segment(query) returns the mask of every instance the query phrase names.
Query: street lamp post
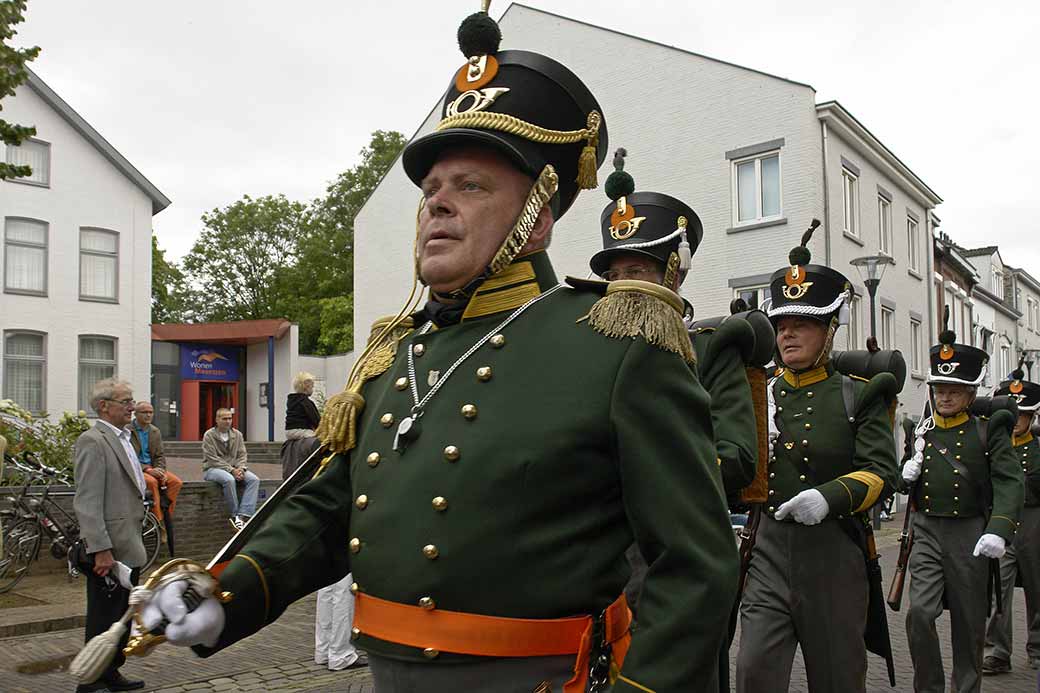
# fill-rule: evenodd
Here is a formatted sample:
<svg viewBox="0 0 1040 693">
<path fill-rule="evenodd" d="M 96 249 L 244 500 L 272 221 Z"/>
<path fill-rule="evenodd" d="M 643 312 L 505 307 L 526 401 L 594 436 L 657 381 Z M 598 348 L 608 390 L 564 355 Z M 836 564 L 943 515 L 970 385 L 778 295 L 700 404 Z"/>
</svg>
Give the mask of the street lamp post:
<svg viewBox="0 0 1040 693">
<path fill-rule="evenodd" d="M 874 352 L 879 350 L 877 338 L 876 297 L 877 290 L 887 265 L 894 265 L 894 261 L 890 256 L 878 254 L 880 255 L 866 256 L 853 259 L 849 263 L 856 268 L 868 292 L 870 303 L 870 335 L 867 342 L 867 351 Z M 873 521 L 874 529 L 880 529 L 881 525 L 880 512 L 880 507 L 875 505 L 873 512 Z"/>
</svg>

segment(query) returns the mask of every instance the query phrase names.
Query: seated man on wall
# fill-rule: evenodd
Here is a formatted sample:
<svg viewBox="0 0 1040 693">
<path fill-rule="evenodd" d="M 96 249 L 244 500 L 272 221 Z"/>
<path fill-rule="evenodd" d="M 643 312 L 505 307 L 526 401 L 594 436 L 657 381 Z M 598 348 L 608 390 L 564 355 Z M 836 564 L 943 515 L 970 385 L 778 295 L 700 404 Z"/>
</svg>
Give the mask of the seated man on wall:
<svg viewBox="0 0 1040 693">
<path fill-rule="evenodd" d="M 232 410 L 221 407 L 216 413 L 216 426 L 207 430 L 202 439 L 204 480 L 218 483 L 222 488 L 225 502 L 228 509 L 230 523 L 236 530 L 240 530 L 255 511 L 259 487 L 259 478 L 247 469 L 247 455 L 244 439 L 240 431 L 232 427 Z M 236 486 L 237 482 L 244 482 L 245 488 L 240 502 Z"/>
<path fill-rule="evenodd" d="M 153 424 L 154 408 L 150 402 L 142 401 L 135 406 L 134 419 L 130 427 L 132 445 L 137 455 L 143 471 L 148 494 L 153 500 L 152 511 L 160 522 L 159 526 L 165 532 L 163 521 L 164 515 L 160 499 L 160 489 L 164 487 L 166 496 L 170 500 L 167 512 L 172 519 L 178 495 L 182 486 L 182 480 L 167 469 L 163 449 L 161 431 Z"/>
</svg>

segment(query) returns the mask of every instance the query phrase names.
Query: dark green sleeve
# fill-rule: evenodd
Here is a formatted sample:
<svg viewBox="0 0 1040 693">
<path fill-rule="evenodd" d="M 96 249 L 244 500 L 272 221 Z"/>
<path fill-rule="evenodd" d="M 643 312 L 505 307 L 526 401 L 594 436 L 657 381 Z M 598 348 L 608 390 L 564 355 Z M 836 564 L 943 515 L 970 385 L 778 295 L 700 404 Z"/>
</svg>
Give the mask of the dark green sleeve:
<svg viewBox="0 0 1040 693">
<path fill-rule="evenodd" d="M 757 428 L 750 386 L 743 359 L 736 346 L 718 345 L 722 348 L 712 348 L 710 342 L 716 339 L 718 333 L 702 333 L 694 338 L 695 350 L 699 358 L 698 371 L 701 382 L 710 395 L 710 406 L 718 458 L 726 494 L 732 494 L 749 485 L 755 477 L 757 454 Z"/>
<path fill-rule="evenodd" d="M 349 459 L 347 455 L 337 455 L 320 476 L 308 482 L 278 507 L 261 529 L 231 561 L 219 579 L 221 589 L 233 593 L 232 601 L 225 605 L 226 626 L 214 648 L 193 647 L 199 655 L 208 656 L 254 633 L 278 618 L 292 602 L 322 587 L 338 581 L 350 571 L 348 536 L 351 503 L 350 490 Z"/>
<path fill-rule="evenodd" d="M 990 471 L 993 490 L 993 507 L 991 516 L 985 531 L 1003 537 L 1007 543 L 1013 538 L 1018 526 L 1024 501 L 1024 475 L 1011 443 L 1010 435 L 1014 422 L 1014 417 L 1008 410 L 997 410 L 988 423 L 988 439 Z"/>
<path fill-rule="evenodd" d="M 630 347 L 618 371 L 611 402 L 611 420 L 615 435 L 625 510 L 635 538 L 649 566 L 640 602 L 639 624 L 613 691 L 706 691 L 714 681 L 718 654 L 736 592 L 738 565 L 737 552 L 717 466 L 708 396 L 681 358 L 636 339 Z"/>
<path fill-rule="evenodd" d="M 829 505 L 829 516 L 836 517 L 867 510 L 882 497 L 896 488 L 898 478 L 895 443 L 889 412 L 889 392 L 895 385 L 895 378 L 890 374 L 883 372 L 858 389 L 855 431 L 855 450 L 852 462 L 853 471 L 819 486 L 818 490 L 823 494 Z"/>
</svg>

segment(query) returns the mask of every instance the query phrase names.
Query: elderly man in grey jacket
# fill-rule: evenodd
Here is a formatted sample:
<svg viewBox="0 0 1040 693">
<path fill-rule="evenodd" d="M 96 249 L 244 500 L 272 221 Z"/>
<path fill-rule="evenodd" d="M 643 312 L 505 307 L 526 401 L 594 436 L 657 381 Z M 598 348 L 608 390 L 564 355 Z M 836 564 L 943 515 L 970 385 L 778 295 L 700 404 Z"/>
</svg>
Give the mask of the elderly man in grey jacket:
<svg viewBox="0 0 1040 693">
<path fill-rule="evenodd" d="M 229 513 L 229 520 L 235 531 L 240 530 L 255 511 L 259 487 L 259 478 L 247 469 L 247 454 L 242 434 L 232 426 L 233 412 L 229 409 L 221 408 L 216 411 L 216 426 L 207 430 L 203 437 L 203 459 L 204 479 L 219 484 L 222 488 L 225 503 Z M 238 482 L 243 482 L 245 487 L 240 501 L 237 490 Z"/>
<path fill-rule="evenodd" d="M 81 434 L 75 445 L 75 474 L 76 490 L 73 505 L 87 552 L 93 559 L 93 572 L 86 574 L 87 609 L 85 633 L 86 641 L 105 631 L 122 616 L 128 606 L 130 591 L 117 580 L 118 562 L 131 569 L 128 582 L 135 585 L 147 555 L 142 540 L 145 481 L 127 429 L 134 411 L 134 400 L 131 386 L 122 380 L 106 379 L 94 384 L 90 404 L 99 417 L 95 426 Z M 130 636 L 126 633 L 109 668 L 96 683 L 77 686 L 77 693 L 93 691 L 124 691 L 144 688 L 144 681 L 127 679 L 118 670 L 125 661 L 122 650 Z"/>
</svg>

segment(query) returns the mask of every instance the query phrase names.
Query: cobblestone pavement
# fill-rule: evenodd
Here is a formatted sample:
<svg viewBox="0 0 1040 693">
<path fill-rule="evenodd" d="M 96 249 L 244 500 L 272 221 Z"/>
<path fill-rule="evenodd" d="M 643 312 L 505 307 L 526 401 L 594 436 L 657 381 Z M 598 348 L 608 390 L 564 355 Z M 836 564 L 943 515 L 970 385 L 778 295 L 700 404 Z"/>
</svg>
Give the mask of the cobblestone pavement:
<svg viewBox="0 0 1040 693">
<path fill-rule="evenodd" d="M 192 691 L 223 693 L 259 693 L 263 691 L 293 691 L 301 693 L 372 693 L 372 683 L 366 667 L 333 673 L 313 663 L 314 596 L 294 605 L 274 624 L 255 636 L 239 643 L 208 659 L 200 659 L 189 651 L 162 645 L 148 658 L 132 660 L 122 669 L 127 676 L 144 679 L 149 686 L 144 690 L 166 693 L 185 693 Z M 0 639 L 0 690 L 11 693 L 74 691 L 74 683 L 62 667 L 36 674 L 18 673 L 19 666 L 45 669 L 50 665 L 67 663 L 82 644 L 82 629 Z M 985 678 L 983 688 L 984 693 L 1032 693 L 1038 690 L 1037 673 L 1027 667 L 1021 645 L 1025 641 L 1022 590 L 1016 590 L 1013 672 L 1008 675 Z M 867 690 L 871 693 L 912 691 L 912 671 L 905 639 L 904 612 L 896 614 L 889 611 L 889 620 L 896 660 L 897 688 L 888 687 L 884 663 L 876 656 L 870 655 Z M 897 550 L 889 536 L 880 543 L 885 576 L 891 575 Z M 800 653 L 796 658 L 790 691 L 796 693 L 808 693 Z M 943 616 L 938 625 L 948 673 L 950 664 L 948 617 Z"/>
</svg>

